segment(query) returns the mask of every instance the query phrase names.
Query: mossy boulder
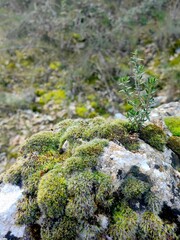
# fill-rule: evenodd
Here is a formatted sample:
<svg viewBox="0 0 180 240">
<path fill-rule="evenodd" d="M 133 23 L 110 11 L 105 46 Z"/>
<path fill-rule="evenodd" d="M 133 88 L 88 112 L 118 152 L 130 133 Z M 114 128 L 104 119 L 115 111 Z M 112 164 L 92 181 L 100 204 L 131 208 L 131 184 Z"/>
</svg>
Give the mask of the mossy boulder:
<svg viewBox="0 0 180 240">
<path fill-rule="evenodd" d="M 132 162 L 143 161 L 141 153 L 135 153 L 134 150 L 138 151 L 138 139 L 133 136 L 129 131 L 127 122 L 111 119 L 107 119 L 99 117 L 93 119 L 87 119 L 65 120 L 57 124 L 54 131 L 44 132 L 36 134 L 27 140 L 22 148 L 20 156 L 16 164 L 11 167 L 1 178 L 3 182 L 17 184 L 23 187 L 23 197 L 19 202 L 17 206 L 16 223 L 21 225 L 26 223 L 28 231 L 33 232 L 33 226 L 40 222 L 38 238 L 43 240 L 80 239 L 102 239 L 105 237 L 115 239 L 133 239 L 142 231 L 143 236 L 151 238 L 157 233 L 144 232 L 144 228 L 141 223 L 141 216 L 145 210 L 151 212 L 156 218 L 162 208 L 162 204 L 151 189 L 153 184 L 148 176 L 140 172 L 139 168 Z M 146 129 L 146 136 L 150 135 L 149 139 L 154 137 L 153 133 L 156 132 L 156 141 L 165 134 L 159 128 L 153 125 Z M 162 227 L 167 225 L 162 219 L 158 218 Z M 144 165 L 146 170 L 150 168 L 149 162 Z M 132 164 L 131 168 L 126 168 L 127 164 Z M 112 151 L 109 157 L 106 151 Z M 155 151 L 157 156 L 163 153 Z M 147 222 L 147 226 L 151 225 L 151 222 Z M 157 231 L 155 226 L 152 231 Z M 175 230 L 171 230 L 175 235 Z M 103 163 L 106 158 L 107 162 Z M 124 166 L 121 170 L 121 165 Z M 118 168 L 117 174 L 116 167 Z"/>
<path fill-rule="evenodd" d="M 164 147 L 166 144 L 166 135 L 161 128 L 153 124 L 149 124 L 141 129 L 140 134 L 140 138 L 142 139 L 150 145 L 160 151 L 163 151 Z"/>
</svg>

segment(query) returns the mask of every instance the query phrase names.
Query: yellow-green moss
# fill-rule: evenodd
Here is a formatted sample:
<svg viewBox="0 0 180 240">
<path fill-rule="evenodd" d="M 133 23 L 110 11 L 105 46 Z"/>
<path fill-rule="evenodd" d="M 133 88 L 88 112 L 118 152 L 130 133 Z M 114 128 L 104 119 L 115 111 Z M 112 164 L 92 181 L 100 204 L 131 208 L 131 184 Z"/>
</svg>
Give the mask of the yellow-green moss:
<svg viewBox="0 0 180 240">
<path fill-rule="evenodd" d="M 180 155 L 180 137 L 176 136 L 173 136 L 169 138 L 167 144 L 168 147 L 172 149 L 172 151 L 174 151 L 179 157 Z"/>
<path fill-rule="evenodd" d="M 49 68 L 52 70 L 59 70 L 61 66 L 61 63 L 58 61 L 54 61 L 49 64 Z"/>
<path fill-rule="evenodd" d="M 39 206 L 41 210 L 45 215 L 46 217 L 51 218 L 56 218 L 61 217 L 64 213 L 65 206 L 67 202 L 67 186 L 66 179 L 62 176 L 59 174 L 54 174 L 56 173 L 52 170 L 46 174 L 42 177 L 38 187 L 37 200 Z"/>
<path fill-rule="evenodd" d="M 117 208 L 113 215 L 113 222 L 110 226 L 110 230 L 109 231 L 110 235 L 113 239 L 114 240 L 126 239 L 129 240 L 135 239 L 136 232 L 138 227 L 138 215 L 130 208 L 125 204 L 123 204 L 118 207 Z"/>
<path fill-rule="evenodd" d="M 22 180 L 21 177 L 21 173 L 23 166 L 24 163 L 22 159 L 18 159 L 17 163 L 11 166 L 2 176 L 3 181 L 6 183 L 11 183 L 15 185 L 21 185 Z"/>
<path fill-rule="evenodd" d="M 100 206 L 102 208 L 107 208 L 111 206 L 113 200 L 112 191 L 112 182 L 110 178 L 110 177 L 105 174 L 98 172 L 84 171 L 84 172 L 77 174 L 76 174 L 69 179 L 68 184 L 68 193 L 70 198 L 69 199 L 66 209 L 66 215 L 70 217 L 75 217 L 78 221 L 84 219 L 84 220 L 93 217 L 95 213 L 97 210 L 97 206 Z"/>
<path fill-rule="evenodd" d="M 37 190 L 39 181 L 40 181 L 41 177 L 49 171 L 53 169 L 56 164 L 59 163 L 63 162 L 68 156 L 68 154 L 66 153 L 60 155 L 59 153 L 46 152 L 46 153 L 39 155 L 35 155 L 29 156 L 29 157 L 28 161 L 25 161 L 22 168 L 21 169 L 21 179 L 22 183 L 24 186 L 24 194 L 33 196 L 37 194 Z"/>
<path fill-rule="evenodd" d="M 127 121 L 116 120 L 112 119 L 106 119 L 101 117 L 97 117 L 93 119 L 83 120 L 76 120 L 69 126 L 61 137 L 60 140 L 60 149 L 63 145 L 63 144 L 66 140 L 72 145 L 76 144 L 76 145 L 80 144 L 82 140 L 87 141 L 91 140 L 95 138 L 106 139 L 113 141 L 118 142 L 124 145 L 127 149 L 132 150 L 136 150 L 138 147 L 138 142 L 137 138 L 131 137 L 131 136 L 128 132 L 126 125 L 127 125 Z"/>
<path fill-rule="evenodd" d="M 39 219 L 40 215 L 40 210 L 37 203 L 36 199 L 24 197 L 23 199 L 18 202 L 16 218 L 16 223 L 22 225 L 26 224 L 27 225 L 33 224 L 34 223 Z"/>
<path fill-rule="evenodd" d="M 151 212 L 145 212 L 142 216 L 140 224 L 139 235 L 139 239 L 143 240 L 144 239 L 155 240 L 173 239 L 177 239 L 177 237 L 175 234 L 175 227 L 174 225 L 166 224 L 160 219 L 158 215 L 156 215 Z"/>
<path fill-rule="evenodd" d="M 166 143 L 166 136 L 162 129 L 156 125 L 150 124 L 141 129 L 140 134 L 140 138 L 141 138 L 150 145 L 160 151 L 163 151 L 164 147 Z"/>
<path fill-rule="evenodd" d="M 179 136 L 180 138 L 180 117 L 167 117 L 164 119 L 165 123 L 170 131 L 171 131 L 174 136 Z"/>
<path fill-rule="evenodd" d="M 46 132 L 41 132 L 33 135 L 33 136 L 26 140 L 26 143 L 22 146 L 21 150 L 23 154 L 31 153 L 36 151 L 39 153 L 44 153 L 48 151 L 57 151 L 59 144 L 59 140 L 57 135 L 52 132 L 44 131 Z"/>
<path fill-rule="evenodd" d="M 101 154 L 105 146 L 106 147 L 108 145 L 109 141 L 104 139 L 98 139 L 96 138 L 94 139 L 89 142 L 87 142 L 79 146 L 75 149 L 74 156 L 79 156 L 83 158 L 90 158 L 88 157 L 97 158 Z"/>
<path fill-rule="evenodd" d="M 76 108 L 76 115 L 79 117 L 83 118 L 87 118 L 89 114 L 89 110 L 84 106 L 79 106 L 77 107 Z"/>
<path fill-rule="evenodd" d="M 46 225 L 41 228 L 41 236 L 43 240 L 64 240 L 71 240 L 76 239 L 77 229 L 77 223 L 75 219 L 72 219 L 67 217 L 63 217 L 61 221 L 59 222 L 54 223 L 52 227 L 51 226 L 49 227 Z"/>
<path fill-rule="evenodd" d="M 61 90 L 54 90 L 44 94 L 40 97 L 39 102 L 39 103 L 43 105 L 48 103 L 50 101 L 54 101 L 54 103 L 59 104 L 66 98 L 66 95 L 64 90 L 60 89 Z"/>
<path fill-rule="evenodd" d="M 150 186 L 149 184 L 136 178 L 132 176 L 130 177 L 128 177 L 123 183 L 121 187 L 121 191 L 125 198 L 125 199 L 129 200 L 136 199 L 141 199 L 142 195 L 143 194 L 149 190 Z"/>
</svg>

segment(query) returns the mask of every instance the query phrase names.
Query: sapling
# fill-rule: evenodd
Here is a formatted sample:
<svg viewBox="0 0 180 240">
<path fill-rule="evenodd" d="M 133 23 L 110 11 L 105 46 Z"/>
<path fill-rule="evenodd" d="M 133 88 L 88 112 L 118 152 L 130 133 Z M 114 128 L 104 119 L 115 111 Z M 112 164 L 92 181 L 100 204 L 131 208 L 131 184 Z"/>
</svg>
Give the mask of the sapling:
<svg viewBox="0 0 180 240">
<path fill-rule="evenodd" d="M 119 80 L 121 88 L 121 90 L 120 91 L 124 93 L 126 99 L 128 104 L 132 107 L 131 108 L 127 113 L 127 116 L 130 122 L 133 129 L 133 130 L 138 131 L 140 130 L 144 122 L 149 119 L 150 114 L 152 106 L 154 102 L 154 95 L 156 91 L 157 79 L 153 76 L 146 76 L 144 71 L 144 67 L 141 63 L 142 59 L 138 58 L 136 50 L 132 55 L 131 59 L 132 71 L 132 76 L 128 76 L 122 77 Z"/>
</svg>

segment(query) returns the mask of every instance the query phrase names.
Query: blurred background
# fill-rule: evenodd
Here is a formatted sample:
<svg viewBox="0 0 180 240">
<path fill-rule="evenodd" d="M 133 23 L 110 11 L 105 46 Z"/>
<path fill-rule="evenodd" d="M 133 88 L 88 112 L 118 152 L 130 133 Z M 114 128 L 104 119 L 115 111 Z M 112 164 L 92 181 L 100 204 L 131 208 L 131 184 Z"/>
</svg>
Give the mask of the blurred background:
<svg viewBox="0 0 180 240">
<path fill-rule="evenodd" d="M 133 51 L 137 50 L 145 66 L 146 74 L 155 76 L 159 79 L 157 89 L 156 106 L 169 102 L 179 100 L 180 90 L 180 0 L 66 0 L 0 0 L 0 132 L 1 136 L 0 143 L 0 172 L 6 168 L 17 158 L 19 145 L 28 137 L 38 131 L 45 129 L 51 129 L 55 123 L 66 118 L 92 118 L 99 115 L 106 117 L 115 116 L 120 113 L 125 114 L 131 107 L 122 98 L 118 81 L 121 76 L 127 75 L 131 76 L 130 58 Z"/>
</svg>

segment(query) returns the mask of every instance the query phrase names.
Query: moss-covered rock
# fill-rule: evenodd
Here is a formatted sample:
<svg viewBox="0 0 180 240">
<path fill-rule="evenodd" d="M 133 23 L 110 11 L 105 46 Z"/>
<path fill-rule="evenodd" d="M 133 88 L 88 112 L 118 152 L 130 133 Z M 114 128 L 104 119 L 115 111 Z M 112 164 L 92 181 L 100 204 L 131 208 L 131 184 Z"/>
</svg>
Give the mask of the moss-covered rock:
<svg viewBox="0 0 180 240">
<path fill-rule="evenodd" d="M 173 136 L 169 137 L 169 138 L 167 142 L 167 146 L 173 150 L 171 151 L 174 151 L 179 157 L 180 155 L 180 137 L 176 136 Z"/>
<path fill-rule="evenodd" d="M 156 125 L 150 124 L 141 129 L 140 134 L 140 138 L 141 138 L 150 145 L 160 151 L 163 151 L 164 147 L 166 143 L 166 136 L 162 129 Z"/>
<path fill-rule="evenodd" d="M 172 132 L 173 136 L 179 136 L 180 138 L 180 117 L 167 117 L 164 119 L 165 123 L 171 132 Z"/>
<path fill-rule="evenodd" d="M 22 185 L 24 190 L 23 194 L 24 196 L 18 204 L 18 210 L 15 221 L 19 224 L 26 224 L 33 232 L 33 225 L 36 225 L 38 218 L 42 220 L 39 228 L 39 239 L 45 240 L 78 239 L 103 239 L 106 234 L 114 239 L 134 239 L 141 231 L 143 236 L 151 238 L 157 234 L 155 233 L 144 232 L 143 222 L 141 222 L 141 216 L 145 209 L 152 212 L 156 218 L 160 211 L 162 205 L 151 190 L 152 183 L 148 177 L 140 172 L 139 168 L 135 166 L 129 170 L 126 174 L 122 174 L 121 178 L 116 178 L 115 174 L 108 173 L 101 165 L 104 149 L 108 149 L 111 141 L 124 145 L 127 149 L 131 149 L 138 142 L 129 131 L 127 122 L 123 122 L 119 120 L 101 118 L 101 117 L 83 120 L 81 119 L 73 120 L 67 119 L 56 125 L 54 132 L 43 132 L 35 135 L 28 139 L 22 148 L 22 154 L 17 164 L 11 167 L 2 177 L 2 181 L 10 183 Z M 164 137 L 164 133 L 156 126 L 145 127 L 147 136 L 150 134 L 149 139 L 156 137 L 153 143 L 158 140 L 161 135 Z M 119 150 L 127 152 L 132 156 L 134 153 L 130 152 L 123 147 L 111 142 L 113 151 Z M 114 163 L 110 156 L 107 160 L 107 165 Z M 100 215 L 104 217 L 102 221 L 99 221 Z M 159 218 L 163 226 L 165 226 L 164 222 Z M 151 225 L 151 222 L 146 222 L 147 226 Z M 155 130 L 157 136 L 153 135 Z M 152 230 L 156 232 L 156 227 Z"/>
</svg>

